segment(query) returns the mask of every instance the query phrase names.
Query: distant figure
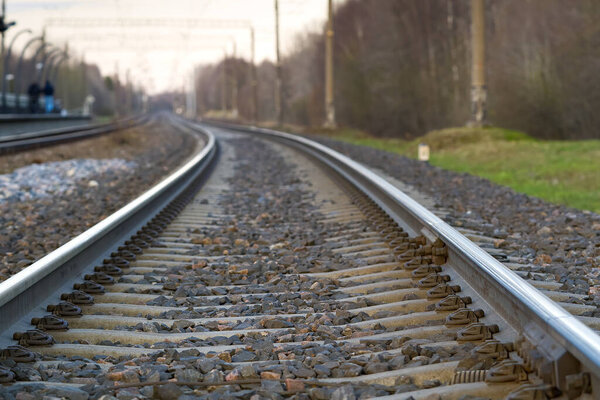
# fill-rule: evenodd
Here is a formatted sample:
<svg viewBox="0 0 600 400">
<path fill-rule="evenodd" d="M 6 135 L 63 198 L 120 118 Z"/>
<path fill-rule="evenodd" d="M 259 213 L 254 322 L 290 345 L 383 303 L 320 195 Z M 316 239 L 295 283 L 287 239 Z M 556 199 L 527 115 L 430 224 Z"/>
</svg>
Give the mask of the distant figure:
<svg viewBox="0 0 600 400">
<path fill-rule="evenodd" d="M 34 82 L 29 85 L 28 89 L 29 101 L 29 108 L 30 112 L 34 114 L 38 112 L 39 100 L 39 98 L 41 91 L 40 87 L 37 82 Z"/>
<path fill-rule="evenodd" d="M 46 82 L 43 90 L 45 98 L 45 109 L 46 113 L 51 113 L 54 109 L 54 88 L 48 80 Z"/>
</svg>

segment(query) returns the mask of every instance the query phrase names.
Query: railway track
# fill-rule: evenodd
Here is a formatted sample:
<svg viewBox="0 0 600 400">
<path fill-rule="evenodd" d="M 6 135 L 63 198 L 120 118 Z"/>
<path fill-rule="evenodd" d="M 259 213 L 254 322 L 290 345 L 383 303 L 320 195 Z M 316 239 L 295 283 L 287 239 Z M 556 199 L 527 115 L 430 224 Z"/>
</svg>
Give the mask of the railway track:
<svg viewBox="0 0 600 400">
<path fill-rule="evenodd" d="M 143 116 L 138 116 L 131 118 L 126 118 L 115 122 L 85 125 L 80 125 L 69 127 L 42 129 L 30 132 L 22 132 L 11 134 L 4 134 L 0 135 L 0 155 L 35 148 L 92 137 L 130 127 L 147 121 L 147 117 Z"/>
<path fill-rule="evenodd" d="M 173 119 L 183 129 L 196 130 L 207 144 L 175 174 L 123 209 L 21 273 L 0 284 L 0 316 L 3 326 L 0 380 L 5 381 L 0 391 L 12 395 L 19 391 L 67 397 L 170 398 L 186 395 L 202 398 L 302 398 L 321 399 L 390 398 L 507 398 L 518 399 L 597 397 L 600 345 L 596 332 L 600 319 L 580 316 L 590 307 L 575 303 L 555 285 L 526 274 L 524 280 L 390 184 L 349 159 L 308 140 L 270 131 L 226 126 L 199 126 Z"/>
<path fill-rule="evenodd" d="M 90 116 L 77 115 L 61 116 L 57 114 L 0 114 L 0 140 L 3 136 L 14 135 L 36 131 L 40 131 L 52 129 L 83 127 L 90 124 L 91 120 Z"/>
</svg>

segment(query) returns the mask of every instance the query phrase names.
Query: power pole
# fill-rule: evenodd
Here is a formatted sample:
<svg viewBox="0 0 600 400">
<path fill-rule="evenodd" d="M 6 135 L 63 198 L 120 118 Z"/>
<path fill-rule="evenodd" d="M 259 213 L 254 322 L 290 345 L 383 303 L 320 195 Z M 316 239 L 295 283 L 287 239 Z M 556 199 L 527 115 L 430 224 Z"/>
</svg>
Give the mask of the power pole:
<svg viewBox="0 0 600 400">
<path fill-rule="evenodd" d="M 283 125 L 283 88 L 282 69 L 280 55 L 280 40 L 279 17 L 279 1 L 275 0 L 275 27 L 276 49 L 276 75 L 277 73 L 276 81 L 275 104 L 277 120 L 279 125 Z"/>
<path fill-rule="evenodd" d="M 232 101 L 231 99 L 232 105 L 232 114 L 234 119 L 237 119 L 238 115 L 238 89 L 237 84 L 238 86 L 237 73 L 237 58 L 236 60 L 237 52 L 237 45 L 234 40 L 233 47 L 233 53 L 231 70 L 232 74 L 231 79 L 232 89 L 231 87 L 232 93 L 231 92 Z"/>
<path fill-rule="evenodd" d="M 87 69 L 86 67 L 84 55 L 82 55 L 80 63 L 81 79 L 82 94 L 81 103 L 85 103 L 87 96 Z"/>
<path fill-rule="evenodd" d="M 205 99 L 205 94 L 202 89 L 203 85 L 203 80 L 199 80 L 197 72 L 196 67 L 194 67 L 194 83 L 195 99 L 197 106 L 197 115 L 195 115 L 201 119 L 205 117 L 204 116 L 207 110 Z"/>
<path fill-rule="evenodd" d="M 125 109 L 126 115 L 130 115 L 132 112 L 132 86 L 130 74 L 130 70 L 129 67 L 126 71 L 125 95 Z"/>
<path fill-rule="evenodd" d="M 252 98 L 252 121 L 257 123 L 258 119 L 258 87 L 257 74 L 255 60 L 255 31 L 253 27 L 250 28 L 251 42 L 251 76 Z"/>
<path fill-rule="evenodd" d="M 197 76 L 197 72 L 195 72 L 195 77 L 194 79 L 197 84 L 195 87 L 197 99 L 197 108 L 198 112 L 197 115 L 200 119 L 204 118 L 204 116 L 207 110 L 204 93 L 201 89 L 202 87 L 202 81 L 198 81 Z"/>
<path fill-rule="evenodd" d="M 70 79 L 70 73 L 69 62 L 68 58 L 69 48 L 68 43 L 66 43 L 63 51 L 64 55 L 61 62 L 66 62 L 67 64 L 65 69 L 63 69 L 63 75 L 61 79 L 61 89 L 63 100 L 62 108 L 67 110 L 71 103 L 68 98 L 70 93 L 68 89 L 70 82 L 67 81 Z M 60 71 L 60 63 L 56 65 L 55 75 L 58 75 Z M 51 76 L 47 79 L 54 80 L 55 90 L 58 89 L 58 86 L 55 79 Z"/>
<path fill-rule="evenodd" d="M 225 49 L 224 53 L 224 57 L 222 69 L 222 83 L 221 104 L 221 110 L 225 116 L 227 109 L 226 95 L 227 91 L 227 54 Z"/>
<path fill-rule="evenodd" d="M 332 0 L 328 0 L 328 18 L 326 30 L 326 44 L 325 67 L 325 98 L 326 118 L 325 127 L 332 128 L 336 127 L 334 97 L 334 71 L 333 48 L 334 29 L 333 28 L 333 7 Z"/>
<path fill-rule="evenodd" d="M 191 91 L 192 113 L 192 118 L 195 120 L 197 117 L 197 113 L 198 109 L 197 104 L 196 79 L 197 80 L 196 72 L 196 68 L 194 66 L 192 70 L 191 83 Z"/>
<path fill-rule="evenodd" d="M 118 119 L 121 115 L 120 108 L 120 96 L 119 89 L 120 91 L 119 73 L 119 69 L 118 60 L 115 64 L 115 69 L 114 78 L 113 89 L 115 105 L 115 115 Z"/>
<path fill-rule="evenodd" d="M 185 80 L 188 82 L 183 87 L 185 99 L 185 113 L 186 117 L 194 120 L 196 116 L 195 101 L 194 97 L 195 93 L 194 76 L 195 78 L 194 70 L 192 70 L 191 74 L 187 75 Z"/>
<path fill-rule="evenodd" d="M 485 7 L 484 0 L 471 0 L 471 5 L 472 27 L 472 77 L 471 98 L 472 112 L 471 123 L 476 126 L 482 126 L 486 117 L 486 110 L 487 92 L 485 76 Z"/>
</svg>

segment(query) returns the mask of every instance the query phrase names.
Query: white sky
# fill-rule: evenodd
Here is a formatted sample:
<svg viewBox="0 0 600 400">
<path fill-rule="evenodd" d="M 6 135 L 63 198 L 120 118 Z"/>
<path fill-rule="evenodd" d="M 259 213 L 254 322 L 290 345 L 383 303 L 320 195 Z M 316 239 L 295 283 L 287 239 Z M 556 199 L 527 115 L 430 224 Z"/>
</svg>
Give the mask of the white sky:
<svg viewBox="0 0 600 400">
<path fill-rule="evenodd" d="M 211 20 L 221 25 L 234 22 L 251 24 L 256 30 L 256 61 L 275 58 L 274 15 L 274 0 L 7 0 L 7 19 L 17 21 L 17 26 L 8 31 L 7 42 L 21 29 L 30 28 L 38 36 L 45 25 L 48 41 L 59 46 L 68 41 L 70 52 L 84 56 L 86 62 L 98 64 L 103 74 L 113 74 L 117 69 L 120 77 L 124 79 L 128 70 L 133 82 L 144 87 L 151 93 L 180 88 L 189 79 L 193 65 L 213 62 L 223 57 L 224 52 L 232 53 L 235 41 L 239 57 L 250 58 L 250 29 L 217 28 L 200 25 L 191 28 L 185 25 L 185 20 Z M 326 17 L 327 0 L 280 0 L 281 49 L 284 54 L 292 47 L 296 34 L 304 31 L 319 29 Z M 169 26 L 106 27 L 94 27 L 87 23 L 82 27 L 60 26 L 55 23 L 47 24 L 50 19 L 61 19 L 91 21 L 113 21 L 120 19 L 150 19 L 161 24 L 168 20 Z M 16 48 L 27 40 L 26 34 L 18 39 Z"/>
</svg>

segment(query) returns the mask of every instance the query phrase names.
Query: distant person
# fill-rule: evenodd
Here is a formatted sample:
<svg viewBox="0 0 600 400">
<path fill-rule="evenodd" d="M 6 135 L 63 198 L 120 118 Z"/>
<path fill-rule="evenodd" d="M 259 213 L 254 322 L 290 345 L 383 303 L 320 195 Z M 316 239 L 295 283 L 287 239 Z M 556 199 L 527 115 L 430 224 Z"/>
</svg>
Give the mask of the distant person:
<svg viewBox="0 0 600 400">
<path fill-rule="evenodd" d="M 38 112 L 39 102 L 39 97 L 41 92 L 41 88 L 37 82 L 34 82 L 29 85 L 28 89 L 29 103 L 29 108 L 30 112 L 34 114 Z"/>
<path fill-rule="evenodd" d="M 45 112 L 47 113 L 51 113 L 54 109 L 54 88 L 51 83 L 47 80 L 46 82 L 43 90 L 45 98 Z"/>
</svg>

